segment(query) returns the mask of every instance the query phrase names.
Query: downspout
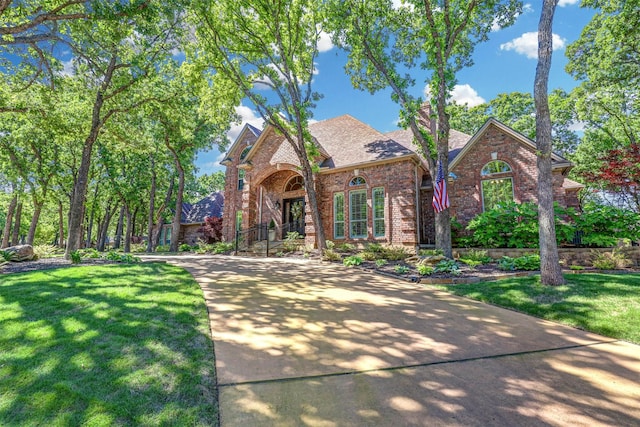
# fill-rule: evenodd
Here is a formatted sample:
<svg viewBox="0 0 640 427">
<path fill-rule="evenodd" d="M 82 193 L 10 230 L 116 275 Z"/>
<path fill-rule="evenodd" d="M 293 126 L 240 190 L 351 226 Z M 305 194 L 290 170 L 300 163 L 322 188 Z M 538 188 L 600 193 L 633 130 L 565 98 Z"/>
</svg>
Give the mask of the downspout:
<svg viewBox="0 0 640 427">
<path fill-rule="evenodd" d="M 258 214 L 259 238 L 258 236 L 259 240 L 262 240 L 262 235 L 261 237 L 262 231 L 262 226 L 261 228 L 262 220 L 263 200 L 263 185 L 260 185 L 259 199 Z"/>
<path fill-rule="evenodd" d="M 420 183 L 418 179 L 418 169 L 419 165 L 415 163 L 415 178 L 416 196 L 415 194 L 416 200 L 416 230 L 417 234 L 416 239 L 416 254 L 419 253 L 419 249 L 421 232 L 421 208 L 420 204 L 421 200 L 420 195 Z"/>
</svg>

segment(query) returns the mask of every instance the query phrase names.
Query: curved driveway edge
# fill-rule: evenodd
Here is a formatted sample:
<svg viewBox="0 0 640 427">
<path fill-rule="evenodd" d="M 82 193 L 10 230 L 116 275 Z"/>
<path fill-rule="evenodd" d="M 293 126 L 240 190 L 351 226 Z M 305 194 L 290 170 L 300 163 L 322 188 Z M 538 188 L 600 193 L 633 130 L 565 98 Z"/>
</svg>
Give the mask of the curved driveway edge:
<svg viewBox="0 0 640 427">
<path fill-rule="evenodd" d="M 145 257 L 145 259 L 162 259 L 186 268 L 201 285 L 209 310 L 215 350 L 222 426 L 381 426 L 496 425 L 515 426 L 640 425 L 640 346 L 596 335 L 409 283 L 352 269 L 286 260 L 212 256 Z"/>
</svg>

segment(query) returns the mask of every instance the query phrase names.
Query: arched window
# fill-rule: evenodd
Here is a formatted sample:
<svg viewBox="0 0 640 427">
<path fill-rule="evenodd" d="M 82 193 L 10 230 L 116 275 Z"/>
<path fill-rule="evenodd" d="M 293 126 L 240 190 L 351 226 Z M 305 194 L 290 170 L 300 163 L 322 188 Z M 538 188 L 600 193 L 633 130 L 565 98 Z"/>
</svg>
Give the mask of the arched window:
<svg viewBox="0 0 640 427">
<path fill-rule="evenodd" d="M 499 160 L 493 160 L 484 166 L 481 171 L 481 176 L 485 176 L 500 173 L 512 172 L 511 167 L 506 162 Z"/>
<path fill-rule="evenodd" d="M 240 156 L 240 160 L 244 160 L 244 159 L 247 155 L 251 149 L 252 147 L 253 146 L 248 146 L 241 152 Z"/>
<path fill-rule="evenodd" d="M 364 185 L 366 184 L 366 180 L 363 177 L 359 176 L 355 176 L 349 183 L 349 187 Z"/>
<path fill-rule="evenodd" d="M 286 192 L 294 191 L 302 189 L 304 189 L 304 181 L 303 177 L 299 175 L 294 175 L 286 184 L 284 190 Z"/>
<path fill-rule="evenodd" d="M 481 171 L 481 186 L 482 192 L 483 210 L 487 211 L 508 203 L 510 203 L 514 200 L 512 170 L 509 164 L 500 160 L 492 160 L 483 167 Z"/>
</svg>

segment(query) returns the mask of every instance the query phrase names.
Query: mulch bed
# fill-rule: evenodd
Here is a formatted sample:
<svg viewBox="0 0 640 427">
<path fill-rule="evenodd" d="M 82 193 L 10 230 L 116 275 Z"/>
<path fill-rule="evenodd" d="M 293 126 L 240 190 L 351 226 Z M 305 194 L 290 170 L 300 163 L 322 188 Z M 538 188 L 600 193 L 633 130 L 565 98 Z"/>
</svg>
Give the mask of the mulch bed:
<svg viewBox="0 0 640 427">
<path fill-rule="evenodd" d="M 58 268 L 87 265 L 97 265 L 112 264 L 116 262 L 98 258 L 84 258 L 80 264 L 74 264 L 69 260 L 59 257 L 55 258 L 46 258 L 32 261 L 10 262 L 0 267 L 0 274 L 28 272 Z"/>
</svg>

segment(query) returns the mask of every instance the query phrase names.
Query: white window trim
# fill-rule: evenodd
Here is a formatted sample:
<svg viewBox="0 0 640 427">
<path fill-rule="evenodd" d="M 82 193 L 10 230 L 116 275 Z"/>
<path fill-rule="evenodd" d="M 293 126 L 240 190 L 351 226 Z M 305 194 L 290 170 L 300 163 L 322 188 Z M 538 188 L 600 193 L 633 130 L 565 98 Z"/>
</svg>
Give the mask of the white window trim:
<svg viewBox="0 0 640 427">
<path fill-rule="evenodd" d="M 345 196 L 344 192 L 334 193 L 333 203 L 334 225 L 333 229 L 334 239 L 344 239 L 346 235 L 346 231 L 345 228 L 346 224 L 344 212 L 345 206 Z M 339 196 L 343 197 L 342 198 L 342 220 L 340 221 L 337 220 L 337 205 L 336 201 Z M 343 232 L 341 236 L 337 234 L 337 224 L 342 224 L 342 228 Z"/>
<path fill-rule="evenodd" d="M 368 211 L 369 209 L 367 205 L 367 189 L 362 189 L 360 190 L 354 190 L 349 192 L 349 234 L 350 238 L 355 239 L 360 239 L 368 237 Z M 359 194 L 364 194 L 365 198 L 365 214 L 364 219 L 354 220 L 352 206 L 353 208 L 353 196 Z M 353 225 L 356 223 L 365 223 L 365 234 L 359 235 L 353 235 Z"/>
</svg>

